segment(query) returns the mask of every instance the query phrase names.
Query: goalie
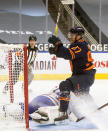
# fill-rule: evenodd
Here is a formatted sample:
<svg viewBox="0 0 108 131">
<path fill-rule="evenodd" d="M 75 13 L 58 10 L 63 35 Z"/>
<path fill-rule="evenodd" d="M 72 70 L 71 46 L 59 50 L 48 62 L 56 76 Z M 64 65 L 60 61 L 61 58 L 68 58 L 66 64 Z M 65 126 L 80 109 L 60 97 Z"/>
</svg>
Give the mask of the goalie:
<svg viewBox="0 0 108 131">
<path fill-rule="evenodd" d="M 54 89 L 47 94 L 43 94 L 35 97 L 29 104 L 29 119 L 32 120 L 30 119 L 34 120 L 34 121 L 39 123 L 46 122 L 49 120 L 49 117 L 46 110 L 50 109 L 50 107 L 54 107 L 51 109 L 58 108 L 59 104 L 59 100 L 60 92 L 58 87 L 55 87 Z M 23 119 L 24 117 L 24 103 L 20 102 L 21 103 L 16 103 L 12 104 L 2 105 L 0 111 L 1 112 L 0 114 L 0 117 L 4 117 L 2 116 L 1 115 L 2 114 L 4 114 L 5 117 L 11 117 L 17 120 Z"/>
</svg>

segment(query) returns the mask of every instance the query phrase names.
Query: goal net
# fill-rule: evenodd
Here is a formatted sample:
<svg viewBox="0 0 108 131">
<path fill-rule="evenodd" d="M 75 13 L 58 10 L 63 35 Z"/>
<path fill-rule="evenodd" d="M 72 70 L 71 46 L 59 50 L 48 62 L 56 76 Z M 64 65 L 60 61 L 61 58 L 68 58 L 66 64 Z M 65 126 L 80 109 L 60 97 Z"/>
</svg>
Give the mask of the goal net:
<svg viewBox="0 0 108 131">
<path fill-rule="evenodd" d="M 0 105 L 0 122 L 7 121 L 9 122 L 14 121 L 18 122 L 23 123 L 23 127 L 24 125 L 27 129 L 29 127 L 28 110 L 28 82 L 27 63 L 27 47 L 24 45 L 15 45 L 9 44 L 11 45 L 5 44 L 0 44 L 0 94 L 1 98 Z"/>
</svg>

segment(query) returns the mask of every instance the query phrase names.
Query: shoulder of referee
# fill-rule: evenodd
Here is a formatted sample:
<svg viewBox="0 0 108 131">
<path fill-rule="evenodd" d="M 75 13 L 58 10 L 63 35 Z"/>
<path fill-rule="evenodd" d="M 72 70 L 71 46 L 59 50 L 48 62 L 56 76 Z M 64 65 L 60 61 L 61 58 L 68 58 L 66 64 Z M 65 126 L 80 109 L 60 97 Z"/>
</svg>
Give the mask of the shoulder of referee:
<svg viewBox="0 0 108 131">
<path fill-rule="evenodd" d="M 37 53 L 38 49 L 38 48 L 36 47 L 34 48 Z"/>
</svg>

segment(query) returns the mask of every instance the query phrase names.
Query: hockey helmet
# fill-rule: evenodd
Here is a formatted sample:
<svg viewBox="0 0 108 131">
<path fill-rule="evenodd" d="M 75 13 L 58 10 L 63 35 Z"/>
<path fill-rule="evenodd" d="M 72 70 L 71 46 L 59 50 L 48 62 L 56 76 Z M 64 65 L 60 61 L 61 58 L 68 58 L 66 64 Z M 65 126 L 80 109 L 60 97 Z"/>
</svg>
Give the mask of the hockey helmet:
<svg viewBox="0 0 108 131">
<path fill-rule="evenodd" d="M 69 32 L 75 34 L 80 35 L 84 35 L 85 31 L 83 27 L 74 27 L 76 28 L 71 28 Z"/>
<path fill-rule="evenodd" d="M 36 36 L 32 35 L 30 36 L 29 37 L 29 42 L 31 40 L 35 40 L 36 41 L 37 40 Z"/>
</svg>

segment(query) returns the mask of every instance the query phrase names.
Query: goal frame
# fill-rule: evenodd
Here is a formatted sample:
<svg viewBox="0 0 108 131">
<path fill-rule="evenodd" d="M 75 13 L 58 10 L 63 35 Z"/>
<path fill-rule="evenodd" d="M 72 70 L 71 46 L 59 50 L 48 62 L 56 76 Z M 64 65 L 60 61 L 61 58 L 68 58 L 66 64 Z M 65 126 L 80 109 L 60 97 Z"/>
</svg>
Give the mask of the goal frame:
<svg viewBox="0 0 108 131">
<path fill-rule="evenodd" d="M 25 120 L 26 128 L 29 128 L 29 110 L 28 106 L 29 102 L 27 101 L 29 101 L 28 94 L 28 72 L 27 59 L 27 46 L 24 45 L 23 49 L 24 53 L 24 60 L 25 58 L 24 63 L 24 95 L 25 101 L 24 99 L 25 105 L 24 103 L 25 107 L 24 110 L 25 108 Z"/>
</svg>

